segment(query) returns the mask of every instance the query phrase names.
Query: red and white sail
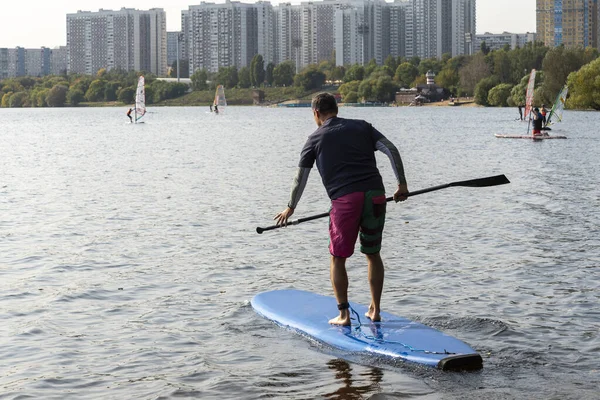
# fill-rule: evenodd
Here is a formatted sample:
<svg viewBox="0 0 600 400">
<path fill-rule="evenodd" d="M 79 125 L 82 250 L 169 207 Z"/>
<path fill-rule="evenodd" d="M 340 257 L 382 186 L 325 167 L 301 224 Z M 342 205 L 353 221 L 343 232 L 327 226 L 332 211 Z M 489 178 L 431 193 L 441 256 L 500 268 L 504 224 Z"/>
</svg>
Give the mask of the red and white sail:
<svg viewBox="0 0 600 400">
<path fill-rule="evenodd" d="M 535 80 L 536 74 L 536 70 L 532 69 L 529 79 L 526 94 L 526 100 L 524 116 L 526 120 L 529 116 L 532 109 L 533 104 Z"/>
</svg>

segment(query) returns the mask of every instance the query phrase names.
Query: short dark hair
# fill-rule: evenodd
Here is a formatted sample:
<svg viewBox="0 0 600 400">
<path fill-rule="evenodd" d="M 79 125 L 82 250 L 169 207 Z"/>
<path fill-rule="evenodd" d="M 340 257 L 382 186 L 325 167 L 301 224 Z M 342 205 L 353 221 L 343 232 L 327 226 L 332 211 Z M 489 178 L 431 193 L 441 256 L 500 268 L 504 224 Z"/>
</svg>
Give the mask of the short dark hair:
<svg viewBox="0 0 600 400">
<path fill-rule="evenodd" d="M 318 93 L 312 100 L 312 109 L 319 112 L 323 114 L 338 113 L 338 108 L 337 103 L 335 98 L 332 94 L 328 93 Z"/>
</svg>

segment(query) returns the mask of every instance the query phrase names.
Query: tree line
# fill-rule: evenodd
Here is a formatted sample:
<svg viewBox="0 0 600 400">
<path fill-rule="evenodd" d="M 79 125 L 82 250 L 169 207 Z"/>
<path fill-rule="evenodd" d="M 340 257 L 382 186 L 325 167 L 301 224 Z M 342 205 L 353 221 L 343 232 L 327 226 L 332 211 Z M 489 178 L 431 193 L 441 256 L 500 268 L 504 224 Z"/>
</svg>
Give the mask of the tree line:
<svg viewBox="0 0 600 400">
<path fill-rule="evenodd" d="M 446 88 L 449 96 L 460 97 L 473 96 L 477 104 L 488 106 L 514 106 L 524 104 L 526 87 L 531 68 L 537 70 L 534 100 L 536 104 L 552 104 L 564 84 L 569 83 L 570 94 L 567 107 L 600 109 L 600 81 L 596 78 L 600 72 L 599 52 L 595 49 L 567 48 L 563 46 L 549 48 L 539 43 L 528 43 L 522 47 L 511 50 L 508 45 L 499 50 L 492 51 L 483 43 L 479 52 L 473 55 L 452 57 L 445 53 L 441 59 L 426 59 L 388 56 L 381 66 L 373 60 L 365 65 L 336 66 L 334 53 L 331 59 L 309 66 L 298 72 L 292 60 L 278 64 L 266 63 L 261 55 L 256 55 L 248 67 L 222 67 L 215 73 L 200 68 L 191 75 L 192 89 L 198 91 L 214 90 L 217 85 L 223 85 L 227 88 L 299 87 L 307 91 L 318 90 L 326 83 L 338 85 L 342 101 L 352 103 L 364 101 L 379 102 L 392 102 L 400 88 L 410 88 L 426 83 L 426 72 L 433 71 L 437 85 Z M 0 82 L 1 107 L 56 107 L 66 105 L 75 106 L 83 102 L 118 101 L 128 104 L 133 102 L 139 72 L 109 71 L 102 69 L 94 76 L 74 75 L 37 78 L 24 77 L 9 79 Z M 148 104 L 182 96 L 189 89 L 186 84 L 160 81 L 150 74 L 146 74 L 146 100 Z"/>
<path fill-rule="evenodd" d="M 150 104 L 181 96 L 189 89 L 188 85 L 181 83 L 176 83 L 157 80 L 155 75 L 142 72 L 128 72 L 116 69 L 109 71 L 101 69 L 93 76 L 76 74 L 40 77 L 18 77 L 0 81 L 0 106 L 5 107 L 52 107 L 77 106 L 85 102 L 91 103 L 119 101 L 126 104 L 130 104 L 134 102 L 138 78 L 141 74 L 145 76 L 145 85 L 146 103 Z"/>
</svg>

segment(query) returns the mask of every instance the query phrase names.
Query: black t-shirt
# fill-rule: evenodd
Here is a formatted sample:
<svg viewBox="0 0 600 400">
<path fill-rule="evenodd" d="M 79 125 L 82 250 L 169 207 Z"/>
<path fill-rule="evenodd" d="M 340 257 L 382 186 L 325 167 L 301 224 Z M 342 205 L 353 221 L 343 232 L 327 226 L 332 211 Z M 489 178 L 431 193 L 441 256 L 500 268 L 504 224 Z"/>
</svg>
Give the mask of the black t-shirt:
<svg viewBox="0 0 600 400">
<path fill-rule="evenodd" d="M 301 153 L 299 167 L 312 168 L 315 162 L 329 197 L 335 199 L 350 193 L 362 191 L 377 190 L 384 190 L 382 178 L 376 165 L 375 151 L 377 141 L 385 137 L 366 121 L 346 119 L 335 117 L 326 121 L 313 133 L 309 137 Z"/>
</svg>

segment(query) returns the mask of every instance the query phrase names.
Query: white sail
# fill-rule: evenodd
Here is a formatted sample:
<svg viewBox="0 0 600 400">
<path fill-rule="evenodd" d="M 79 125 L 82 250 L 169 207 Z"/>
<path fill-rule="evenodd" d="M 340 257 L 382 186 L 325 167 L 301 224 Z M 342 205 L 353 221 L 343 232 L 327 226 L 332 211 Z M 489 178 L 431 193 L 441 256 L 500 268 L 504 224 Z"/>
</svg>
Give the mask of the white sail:
<svg viewBox="0 0 600 400">
<path fill-rule="evenodd" d="M 135 120 L 136 122 L 144 116 L 146 112 L 145 95 L 145 81 L 143 76 L 140 76 L 138 80 L 138 84 L 136 92 L 135 105 Z"/>
<path fill-rule="evenodd" d="M 524 116 L 526 120 L 530 114 L 533 105 L 534 91 L 535 84 L 536 70 L 532 69 L 529 79 L 527 88 L 526 97 L 525 111 Z"/>
<path fill-rule="evenodd" d="M 216 89 L 215 95 L 214 104 L 215 105 L 221 108 L 221 107 L 225 107 L 228 105 L 227 104 L 224 92 L 224 88 L 222 85 L 218 85 Z"/>
<path fill-rule="evenodd" d="M 562 121 L 565 104 L 568 92 L 568 87 L 569 86 L 565 85 L 557 97 L 554 103 L 549 115 L 547 119 L 546 126 L 548 126 Z"/>
</svg>

